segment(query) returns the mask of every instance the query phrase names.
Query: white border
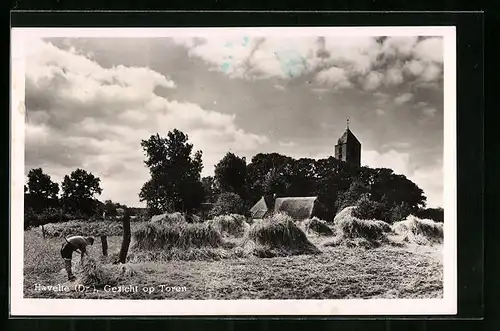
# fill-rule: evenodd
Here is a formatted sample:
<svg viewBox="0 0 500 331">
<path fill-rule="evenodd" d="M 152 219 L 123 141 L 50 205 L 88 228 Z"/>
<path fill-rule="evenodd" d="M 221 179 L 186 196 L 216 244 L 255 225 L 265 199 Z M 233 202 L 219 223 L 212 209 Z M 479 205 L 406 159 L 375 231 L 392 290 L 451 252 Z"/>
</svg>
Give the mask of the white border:
<svg viewBox="0 0 500 331">
<path fill-rule="evenodd" d="M 12 316 L 81 316 L 85 315 L 106 316 L 146 315 L 151 316 L 196 315 L 448 315 L 457 313 L 456 194 L 456 38 L 455 27 L 441 27 L 311 27 L 269 28 L 69 28 L 12 28 L 11 33 L 11 127 L 12 131 L 10 155 L 11 159 L 11 248 L 10 311 Z M 250 36 L 261 35 L 294 36 L 324 35 L 345 37 L 362 36 L 408 36 L 412 35 L 439 36 L 444 37 L 444 186 L 445 234 L 443 254 L 444 268 L 444 299 L 318 300 L 91 300 L 69 299 L 23 299 L 23 268 L 24 236 L 23 222 L 24 196 L 24 82 L 25 78 L 24 47 L 29 45 L 29 38 L 52 37 L 124 37 L 158 37 L 219 36 L 226 35 Z"/>
</svg>

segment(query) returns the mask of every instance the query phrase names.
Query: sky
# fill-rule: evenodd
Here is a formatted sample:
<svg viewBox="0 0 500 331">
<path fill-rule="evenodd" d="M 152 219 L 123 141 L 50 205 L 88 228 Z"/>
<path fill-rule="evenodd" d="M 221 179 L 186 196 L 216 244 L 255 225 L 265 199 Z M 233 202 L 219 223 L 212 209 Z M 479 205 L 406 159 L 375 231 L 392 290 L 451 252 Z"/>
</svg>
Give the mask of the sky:
<svg viewBox="0 0 500 331">
<path fill-rule="evenodd" d="M 176 127 L 187 134 L 195 149 L 203 152 L 203 176 L 212 175 L 216 163 L 229 151 L 250 160 L 257 153 L 276 152 L 295 157 L 323 158 L 334 155 L 334 145 L 345 129 L 348 118 L 351 130 L 362 143 L 362 166 L 387 167 L 408 177 L 424 190 L 429 207 L 443 206 L 443 41 L 441 37 L 287 36 L 242 36 L 148 38 L 68 38 L 36 39 L 30 42 L 26 59 L 26 92 L 25 175 L 30 169 L 40 167 L 57 182 L 77 168 L 82 168 L 100 177 L 103 190 L 99 200 L 109 199 L 132 206 L 144 206 L 137 195 L 149 176 L 140 142 L 157 133 L 163 136 Z"/>
</svg>

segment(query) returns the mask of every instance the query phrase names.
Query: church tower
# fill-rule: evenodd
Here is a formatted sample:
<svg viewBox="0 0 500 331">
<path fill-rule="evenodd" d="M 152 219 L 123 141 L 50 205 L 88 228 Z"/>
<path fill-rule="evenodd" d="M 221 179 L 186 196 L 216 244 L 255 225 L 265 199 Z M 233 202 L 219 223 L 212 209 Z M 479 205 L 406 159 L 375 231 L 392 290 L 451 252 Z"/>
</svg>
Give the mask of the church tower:
<svg viewBox="0 0 500 331">
<path fill-rule="evenodd" d="M 343 134 L 338 140 L 337 144 L 335 147 L 335 158 L 343 161 L 351 165 L 359 167 L 361 166 L 361 144 L 354 134 L 350 131 L 349 126 L 349 120 L 347 120 L 347 126 L 346 130 Z"/>
</svg>

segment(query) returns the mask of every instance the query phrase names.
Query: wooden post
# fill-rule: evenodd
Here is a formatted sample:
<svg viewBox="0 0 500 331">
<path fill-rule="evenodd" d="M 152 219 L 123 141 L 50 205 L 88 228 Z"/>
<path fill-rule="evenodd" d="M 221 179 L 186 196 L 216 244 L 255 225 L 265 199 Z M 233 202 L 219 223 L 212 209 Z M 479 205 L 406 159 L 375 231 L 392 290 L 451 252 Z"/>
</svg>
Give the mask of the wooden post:
<svg viewBox="0 0 500 331">
<path fill-rule="evenodd" d="M 125 264 L 131 238 L 130 221 L 130 217 L 129 212 L 127 207 L 122 218 L 123 230 L 123 239 L 121 248 L 119 256 L 119 262 Z"/>
<path fill-rule="evenodd" d="M 108 254 L 108 249 L 107 236 L 105 235 L 101 235 L 100 238 L 101 238 L 102 250 L 103 256 L 107 256 Z"/>
<path fill-rule="evenodd" d="M 42 233 L 42 237 L 45 238 L 45 233 L 44 224 L 42 224 L 41 227 Z"/>
</svg>

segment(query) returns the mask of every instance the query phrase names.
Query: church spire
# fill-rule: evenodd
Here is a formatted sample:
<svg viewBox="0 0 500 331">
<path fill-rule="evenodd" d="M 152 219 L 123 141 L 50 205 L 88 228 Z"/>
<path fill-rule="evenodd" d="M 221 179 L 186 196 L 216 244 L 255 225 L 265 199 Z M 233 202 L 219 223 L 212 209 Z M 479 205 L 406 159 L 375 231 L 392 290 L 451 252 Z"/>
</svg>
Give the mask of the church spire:
<svg viewBox="0 0 500 331">
<path fill-rule="evenodd" d="M 349 119 L 348 117 L 346 123 L 347 121 L 346 125 L 347 123 L 347 130 L 349 130 Z"/>
</svg>

